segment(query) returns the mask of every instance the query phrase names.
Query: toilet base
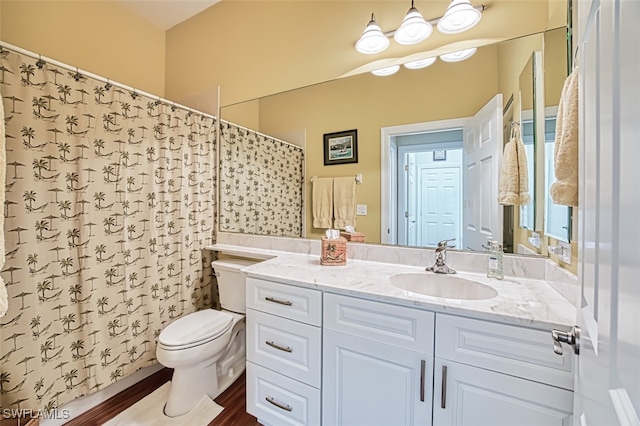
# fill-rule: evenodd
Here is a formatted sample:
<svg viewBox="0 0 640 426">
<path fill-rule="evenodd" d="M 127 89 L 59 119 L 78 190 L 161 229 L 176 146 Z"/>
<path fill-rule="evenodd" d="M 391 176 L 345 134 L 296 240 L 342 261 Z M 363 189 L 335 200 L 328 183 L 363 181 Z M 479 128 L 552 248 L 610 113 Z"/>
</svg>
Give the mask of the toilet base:
<svg viewBox="0 0 640 426">
<path fill-rule="evenodd" d="M 194 408 L 204 395 L 214 399 L 227 389 L 246 369 L 246 338 L 243 318 L 233 330 L 235 335 L 226 349 L 226 355 L 217 361 L 212 358 L 204 361 L 198 365 L 185 368 L 175 368 L 173 374 L 168 397 L 164 409 L 164 414 L 169 417 L 176 417 L 186 414 Z"/>
</svg>

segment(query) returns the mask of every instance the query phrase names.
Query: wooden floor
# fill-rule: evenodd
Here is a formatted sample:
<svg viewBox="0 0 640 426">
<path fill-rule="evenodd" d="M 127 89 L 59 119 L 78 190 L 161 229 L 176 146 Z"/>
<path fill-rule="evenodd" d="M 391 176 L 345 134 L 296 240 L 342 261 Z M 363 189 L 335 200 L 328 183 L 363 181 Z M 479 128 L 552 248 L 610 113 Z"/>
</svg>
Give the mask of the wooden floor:
<svg viewBox="0 0 640 426">
<path fill-rule="evenodd" d="M 67 423 L 64 426 L 97 426 L 101 425 L 157 389 L 171 379 L 172 370 L 164 368 L 141 381 Z M 225 409 L 207 426 L 255 426 L 259 425 L 256 418 L 246 413 L 245 386 L 246 381 L 244 373 L 224 392 L 214 401 Z"/>
</svg>

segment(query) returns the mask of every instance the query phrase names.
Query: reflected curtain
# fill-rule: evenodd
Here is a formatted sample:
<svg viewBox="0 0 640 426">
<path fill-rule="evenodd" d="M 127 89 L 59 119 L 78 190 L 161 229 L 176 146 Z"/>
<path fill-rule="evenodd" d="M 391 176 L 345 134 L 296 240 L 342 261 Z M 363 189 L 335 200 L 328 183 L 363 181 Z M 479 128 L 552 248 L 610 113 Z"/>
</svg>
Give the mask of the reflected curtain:
<svg viewBox="0 0 640 426">
<path fill-rule="evenodd" d="M 232 123 L 221 120 L 220 197 L 220 230 L 224 231 L 263 235 L 298 237 L 302 236 L 303 149 L 240 127 Z"/>
<path fill-rule="evenodd" d="M 9 293 L 9 312 L 0 321 L 0 405 L 4 408 L 55 408 L 77 397 L 94 392 L 138 370 L 155 363 L 156 339 L 163 328 L 176 318 L 210 305 L 210 265 L 203 247 L 212 243 L 215 213 L 215 120 L 179 109 L 4 49 L 1 58 L 0 90 L 4 101 L 7 143 L 7 172 L 5 214 L 6 265 L 2 271 Z"/>
</svg>

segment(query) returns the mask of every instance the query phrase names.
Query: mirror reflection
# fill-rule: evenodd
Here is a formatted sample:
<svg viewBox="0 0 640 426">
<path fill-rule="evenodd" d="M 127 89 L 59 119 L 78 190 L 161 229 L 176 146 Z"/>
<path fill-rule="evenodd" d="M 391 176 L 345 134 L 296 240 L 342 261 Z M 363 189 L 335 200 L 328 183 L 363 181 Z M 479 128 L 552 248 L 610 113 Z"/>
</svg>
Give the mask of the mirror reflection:
<svg viewBox="0 0 640 426">
<path fill-rule="evenodd" d="M 529 59 L 519 76 L 520 114 L 520 118 L 521 138 L 525 147 L 528 169 L 528 186 L 531 197 L 529 204 L 520 206 L 520 227 L 530 230 L 535 230 L 535 210 L 536 196 L 535 177 L 536 173 L 535 162 L 536 133 L 535 130 L 535 109 L 534 100 L 537 100 L 535 82 L 537 78 L 542 78 L 542 75 L 536 75 L 540 62 L 540 56 L 535 51 Z"/>
<path fill-rule="evenodd" d="M 551 198 L 549 189 L 555 181 L 554 168 L 554 145 L 556 133 L 556 118 L 558 110 L 558 105 L 562 86 L 568 73 L 567 66 L 567 51 L 566 32 L 562 28 L 545 32 L 544 40 L 545 70 L 544 76 L 545 92 L 544 127 L 545 187 L 544 234 L 561 241 L 569 242 L 571 230 L 571 208 L 563 205 L 554 204 Z"/>
<path fill-rule="evenodd" d="M 472 201 L 477 203 L 474 209 L 484 212 L 484 219 L 501 218 L 498 226 L 478 219 L 474 224 L 481 229 L 491 229 L 490 236 L 495 237 L 504 223 L 512 228 L 499 234 L 514 235 L 510 250 L 516 252 L 519 236 L 513 229 L 517 212 L 499 209 L 496 199 L 487 192 L 481 192 L 472 200 L 461 196 L 465 182 L 479 179 L 471 179 L 463 173 L 464 163 L 458 150 L 463 149 L 465 126 L 490 102 L 502 94 L 500 102 L 493 107 L 500 111 L 496 134 L 500 134 L 498 145 L 502 146 L 503 101 L 519 90 L 519 76 L 534 50 L 542 50 L 542 33 L 481 47 L 473 57 L 462 62 L 450 64 L 438 61 L 424 70 L 401 70 L 397 74 L 384 78 L 365 73 L 222 108 L 221 118 L 305 147 L 306 182 L 303 189 L 305 196 L 305 237 L 318 238 L 324 234 L 324 229 L 312 228 L 310 177 L 337 177 L 362 175 L 362 183 L 356 186 L 357 203 L 367 215 L 357 215 L 356 230 L 365 234 L 366 242 L 432 246 L 437 239 L 449 236 L 446 226 L 424 226 L 411 228 L 404 239 L 398 238 L 403 220 L 419 222 L 419 215 L 430 214 L 424 193 L 415 192 L 402 202 L 400 194 L 406 192 L 400 185 L 420 187 L 420 176 L 427 180 L 429 163 L 459 171 L 458 189 L 450 188 L 451 199 L 437 204 L 449 206 L 456 216 Z M 323 134 L 343 131 L 358 128 L 358 163 L 323 166 Z M 464 214 L 456 224 L 449 226 L 453 237 L 459 238 L 457 248 L 481 249 L 488 236 L 481 233 L 476 247 L 464 240 Z M 403 136 L 412 141 L 388 145 L 386 152 L 381 145 L 381 129 L 406 126 Z M 397 154 L 414 167 L 414 183 L 402 178 L 400 163 L 390 164 L 387 160 Z M 382 200 L 385 185 L 389 197 L 396 204 L 387 204 Z M 394 176 L 397 182 L 385 181 L 384 176 Z M 481 126 L 477 128 L 477 136 L 481 138 L 484 130 Z M 445 124 L 442 128 L 433 129 L 433 123 Z M 414 213 L 402 209 L 410 203 Z M 487 171 L 497 174 L 497 164 Z M 493 207 L 501 212 L 494 215 L 491 211 Z M 542 161 L 531 168 L 542 167 Z"/>
</svg>

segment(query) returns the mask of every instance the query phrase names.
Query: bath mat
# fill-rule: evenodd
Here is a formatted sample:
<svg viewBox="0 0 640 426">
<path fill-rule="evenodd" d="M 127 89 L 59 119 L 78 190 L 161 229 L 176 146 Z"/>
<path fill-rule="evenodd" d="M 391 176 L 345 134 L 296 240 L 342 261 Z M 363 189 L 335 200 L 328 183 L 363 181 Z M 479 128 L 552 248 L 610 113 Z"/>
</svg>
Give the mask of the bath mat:
<svg viewBox="0 0 640 426">
<path fill-rule="evenodd" d="M 165 426 L 180 425 L 205 426 L 209 424 L 215 417 L 221 413 L 224 408 L 217 404 L 205 395 L 191 411 L 184 415 L 172 418 L 164 416 L 163 409 L 168 396 L 170 387 L 170 382 L 163 385 L 155 391 L 104 424 L 106 426 Z"/>
</svg>

